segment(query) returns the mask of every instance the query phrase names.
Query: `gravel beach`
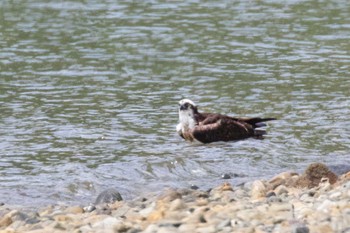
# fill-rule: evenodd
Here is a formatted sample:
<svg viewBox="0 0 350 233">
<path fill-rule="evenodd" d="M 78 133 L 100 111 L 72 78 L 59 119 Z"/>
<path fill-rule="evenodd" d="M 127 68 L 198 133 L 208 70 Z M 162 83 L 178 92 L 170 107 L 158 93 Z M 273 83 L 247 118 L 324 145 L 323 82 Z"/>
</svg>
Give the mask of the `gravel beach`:
<svg viewBox="0 0 350 233">
<path fill-rule="evenodd" d="M 86 233 L 91 232 L 121 232 L 134 233 L 138 232 L 155 233 L 190 232 L 207 233 L 220 232 L 265 233 L 269 232 L 318 233 L 328 233 L 333 232 L 350 233 L 350 171 L 337 175 L 322 163 L 315 163 L 309 165 L 302 175 L 294 172 L 283 172 L 268 180 L 256 180 L 237 186 L 226 183 L 208 190 L 192 189 L 171 189 L 163 190 L 161 194 L 148 193 L 133 200 L 123 200 L 117 190 L 107 190 L 101 194 L 93 205 L 79 206 L 50 206 L 34 211 L 27 208 L 9 206 L 4 203 L 0 206 L 0 232 L 78 232 Z"/>
</svg>

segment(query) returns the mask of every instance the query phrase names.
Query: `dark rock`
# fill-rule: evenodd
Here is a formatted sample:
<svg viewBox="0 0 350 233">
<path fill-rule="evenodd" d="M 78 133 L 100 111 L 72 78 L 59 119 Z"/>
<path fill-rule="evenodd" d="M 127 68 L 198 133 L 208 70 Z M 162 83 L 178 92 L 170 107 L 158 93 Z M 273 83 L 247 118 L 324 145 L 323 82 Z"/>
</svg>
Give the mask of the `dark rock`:
<svg viewBox="0 0 350 233">
<path fill-rule="evenodd" d="M 313 163 L 308 166 L 303 175 L 299 177 L 299 178 L 296 182 L 296 186 L 299 187 L 306 187 L 310 188 L 317 187 L 319 184 L 322 178 L 328 178 L 330 184 L 334 184 L 337 180 L 337 176 L 333 172 L 329 170 L 327 166 L 321 163 Z"/>
<path fill-rule="evenodd" d="M 116 190 L 112 188 L 110 189 L 108 189 L 100 193 L 96 199 L 95 204 L 96 205 L 104 203 L 113 203 L 117 201 L 121 201 L 123 200 L 119 192 Z"/>
<path fill-rule="evenodd" d="M 193 190 L 198 190 L 199 188 L 199 187 L 193 184 L 191 184 L 190 188 Z"/>
<path fill-rule="evenodd" d="M 225 173 L 221 175 L 221 178 L 224 179 L 231 179 L 231 175 L 226 173 Z"/>
<path fill-rule="evenodd" d="M 309 233 L 310 230 L 309 229 L 307 226 L 297 226 L 292 229 L 292 233 Z"/>
<path fill-rule="evenodd" d="M 237 177 L 244 177 L 244 175 L 235 173 L 225 173 L 221 175 L 221 178 L 224 179 L 229 179 Z"/>
<path fill-rule="evenodd" d="M 270 198 L 271 197 L 276 196 L 276 193 L 272 191 L 271 191 L 266 194 L 266 198 Z"/>
<path fill-rule="evenodd" d="M 204 217 L 203 215 L 200 215 L 199 219 L 200 223 L 206 223 L 207 221 Z"/>
<path fill-rule="evenodd" d="M 178 223 L 173 223 L 173 226 L 177 228 L 181 226 L 182 223 L 180 222 L 176 222 Z"/>
</svg>

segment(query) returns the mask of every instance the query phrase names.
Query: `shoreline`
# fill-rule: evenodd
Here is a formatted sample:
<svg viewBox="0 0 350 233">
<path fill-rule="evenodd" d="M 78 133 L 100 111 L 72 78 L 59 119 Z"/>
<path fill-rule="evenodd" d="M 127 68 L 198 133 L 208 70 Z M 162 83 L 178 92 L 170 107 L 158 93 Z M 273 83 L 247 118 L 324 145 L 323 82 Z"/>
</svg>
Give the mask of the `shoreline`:
<svg viewBox="0 0 350 233">
<path fill-rule="evenodd" d="M 165 189 L 160 193 L 146 193 L 135 199 L 124 201 L 116 190 L 107 190 L 101 193 L 94 205 L 82 206 L 51 205 L 35 210 L 25 207 L 0 205 L 0 233 L 21 232 L 30 232 L 34 233 L 45 232 L 125 232 L 129 233 L 144 232 L 148 233 L 157 232 L 198 232 L 202 233 L 221 232 L 255 232 L 259 233 L 270 232 L 293 232 L 297 233 L 318 232 L 350 232 L 350 171 L 338 176 L 322 163 L 315 163 L 309 165 L 301 175 L 294 172 L 283 172 L 267 180 L 257 180 L 234 186 L 227 182 L 209 190 L 189 189 Z"/>
</svg>

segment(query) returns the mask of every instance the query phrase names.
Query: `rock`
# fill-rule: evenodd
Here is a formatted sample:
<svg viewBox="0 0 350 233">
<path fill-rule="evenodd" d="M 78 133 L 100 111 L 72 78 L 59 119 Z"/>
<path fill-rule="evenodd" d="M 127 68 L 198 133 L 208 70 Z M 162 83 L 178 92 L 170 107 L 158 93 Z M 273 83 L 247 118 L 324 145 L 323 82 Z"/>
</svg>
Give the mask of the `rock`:
<svg viewBox="0 0 350 233">
<path fill-rule="evenodd" d="M 158 199 L 163 201 L 166 202 L 170 202 L 176 199 L 180 199 L 182 198 L 182 194 L 179 192 L 173 189 L 168 189 L 170 190 L 166 190 L 165 193 L 161 194 L 159 198 Z"/>
<path fill-rule="evenodd" d="M 333 233 L 335 232 L 329 223 L 322 223 L 320 224 L 320 223 L 314 226 L 310 227 L 310 231 L 312 232 L 329 233 Z"/>
<path fill-rule="evenodd" d="M 204 198 L 198 198 L 196 201 L 197 206 L 204 206 L 208 205 L 209 201 L 208 199 Z"/>
<path fill-rule="evenodd" d="M 170 203 L 169 210 L 172 211 L 180 210 L 185 208 L 186 206 L 186 205 L 182 199 L 176 199 L 174 200 Z"/>
<path fill-rule="evenodd" d="M 288 194 L 288 189 L 285 187 L 287 186 L 281 185 L 277 187 L 274 191 L 277 196 L 279 196 L 283 194 Z"/>
<path fill-rule="evenodd" d="M 12 210 L 4 215 L 0 220 L 0 227 L 6 227 L 10 225 L 15 228 L 17 228 L 23 226 L 27 224 L 34 224 L 39 222 L 39 220 L 37 218 L 39 215 L 35 212 L 24 213 L 24 212 L 17 210 Z"/>
<path fill-rule="evenodd" d="M 156 207 L 156 203 L 154 202 L 152 202 L 148 207 L 143 209 L 140 211 L 139 212 L 140 215 L 144 217 L 146 217 L 151 213 L 153 212 L 151 211 L 154 211 Z"/>
<path fill-rule="evenodd" d="M 94 205 L 90 205 L 88 206 L 87 206 L 83 208 L 84 212 L 91 212 L 97 209 L 96 208 Z"/>
<path fill-rule="evenodd" d="M 283 201 L 280 197 L 272 196 L 268 198 L 267 202 L 270 203 L 282 203 Z"/>
<path fill-rule="evenodd" d="M 221 178 L 224 179 L 231 179 L 231 175 L 226 173 L 225 173 L 221 175 Z"/>
<path fill-rule="evenodd" d="M 157 233 L 159 231 L 159 227 L 155 224 L 152 224 L 148 225 L 149 226 L 145 229 L 144 233 Z"/>
<path fill-rule="evenodd" d="M 178 231 L 179 232 L 195 232 L 197 227 L 197 224 L 191 224 L 187 223 L 185 224 L 181 224 L 181 226 L 179 226 Z"/>
<path fill-rule="evenodd" d="M 336 203 L 330 200 L 327 199 L 323 201 L 317 208 L 318 211 L 322 211 L 328 213 L 329 213 L 330 209 L 337 204 L 334 204 Z"/>
<path fill-rule="evenodd" d="M 260 200 L 265 198 L 266 196 L 266 188 L 263 182 L 259 180 L 253 182 L 251 190 L 251 198 L 254 200 Z"/>
<path fill-rule="evenodd" d="M 226 219 L 222 221 L 218 224 L 217 224 L 216 228 L 217 230 L 221 230 L 225 228 L 226 227 L 231 227 L 231 219 Z"/>
<path fill-rule="evenodd" d="M 12 221 L 11 217 L 10 217 L 6 215 L 4 216 L 0 219 L 0 228 L 2 227 L 6 227 L 12 224 L 13 221 Z"/>
<path fill-rule="evenodd" d="M 133 224 L 129 223 L 125 223 L 121 222 L 119 223 L 117 223 L 114 227 L 114 232 L 125 232 L 132 233 L 132 232 L 134 233 L 141 232 L 141 229 Z"/>
<path fill-rule="evenodd" d="M 198 227 L 196 230 L 196 232 L 201 233 L 213 233 L 217 232 L 215 228 L 215 226 L 212 226 L 208 225 L 210 226 Z"/>
<path fill-rule="evenodd" d="M 6 216 L 10 217 L 12 220 L 13 221 L 24 221 L 30 217 L 28 215 L 17 210 L 14 210 L 10 212 L 5 215 Z"/>
<path fill-rule="evenodd" d="M 293 179 L 298 175 L 297 173 L 288 171 L 289 172 L 283 172 L 277 175 L 268 181 L 269 187 L 272 190 L 281 185 L 288 185 L 292 183 L 293 183 Z"/>
<path fill-rule="evenodd" d="M 309 233 L 310 231 L 308 227 L 306 226 L 296 226 L 292 228 L 292 233 Z"/>
<path fill-rule="evenodd" d="M 66 208 L 65 212 L 73 214 L 80 214 L 84 212 L 84 209 L 82 207 L 78 206 L 72 206 L 67 208 Z"/>
<path fill-rule="evenodd" d="M 248 196 L 248 195 L 246 191 L 242 189 L 238 189 L 234 191 L 234 195 L 237 199 L 241 199 L 249 197 Z"/>
<path fill-rule="evenodd" d="M 55 221 L 59 222 L 63 222 L 72 221 L 73 219 L 73 218 L 65 214 L 60 214 L 56 215 L 53 217 Z"/>
<path fill-rule="evenodd" d="M 317 187 L 320 192 L 326 192 L 332 189 L 332 184 L 331 186 L 329 178 L 325 177 L 323 178 L 322 178 L 320 182 L 318 187 Z"/>
<path fill-rule="evenodd" d="M 350 172 L 345 173 L 347 174 L 342 175 L 343 182 L 344 181 L 349 181 L 350 179 Z"/>
<path fill-rule="evenodd" d="M 106 203 L 113 203 L 117 201 L 121 201 L 123 200 L 119 192 L 116 190 L 112 188 L 110 188 L 100 193 L 96 199 L 95 204 L 96 205 Z"/>
<path fill-rule="evenodd" d="M 108 232 L 114 232 L 114 228 L 122 221 L 112 217 L 110 217 L 108 216 L 101 221 L 94 223 L 92 226 L 93 229 L 98 229 L 99 231 Z"/>
<path fill-rule="evenodd" d="M 155 222 L 160 220 L 164 218 L 165 214 L 165 209 L 158 209 L 153 211 L 148 215 L 147 220 L 150 222 Z"/>
<path fill-rule="evenodd" d="M 276 196 L 276 193 L 274 191 L 269 191 L 268 193 L 267 191 L 266 198 L 268 198 Z"/>
<path fill-rule="evenodd" d="M 322 178 L 328 178 L 330 184 L 334 184 L 337 180 L 337 176 L 332 172 L 329 170 L 327 166 L 321 163 L 314 163 L 310 165 L 309 165 L 302 176 L 297 180 L 295 185 L 299 187 L 305 187 L 310 188 L 317 187 L 320 183 Z"/>
<path fill-rule="evenodd" d="M 225 182 L 224 184 L 211 190 L 210 193 L 209 199 L 212 200 L 219 200 L 226 197 L 228 192 L 233 193 L 233 189 L 230 183 Z"/>
<path fill-rule="evenodd" d="M 109 205 L 111 204 L 103 203 L 105 204 L 101 204 L 97 206 L 96 207 L 96 214 L 103 215 L 110 215 L 112 212 L 112 210 Z"/>
<path fill-rule="evenodd" d="M 224 191 L 233 191 L 233 189 L 230 183 L 226 182 L 221 186 L 221 190 Z"/>
</svg>

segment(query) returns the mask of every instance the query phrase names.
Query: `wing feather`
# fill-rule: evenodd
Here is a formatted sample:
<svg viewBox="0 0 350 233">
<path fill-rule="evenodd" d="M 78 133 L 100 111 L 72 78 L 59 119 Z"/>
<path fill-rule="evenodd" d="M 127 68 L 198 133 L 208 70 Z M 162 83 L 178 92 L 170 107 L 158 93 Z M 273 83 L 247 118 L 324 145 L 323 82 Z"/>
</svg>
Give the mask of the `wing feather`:
<svg viewBox="0 0 350 233">
<path fill-rule="evenodd" d="M 238 140 L 254 136 L 254 130 L 252 126 L 242 121 L 237 121 L 229 117 L 219 117 L 216 121 L 212 123 L 207 123 L 214 121 L 213 119 L 205 121 L 195 127 L 192 131 L 192 135 L 195 139 L 204 143 L 208 143 L 216 141 L 223 141 Z"/>
</svg>

